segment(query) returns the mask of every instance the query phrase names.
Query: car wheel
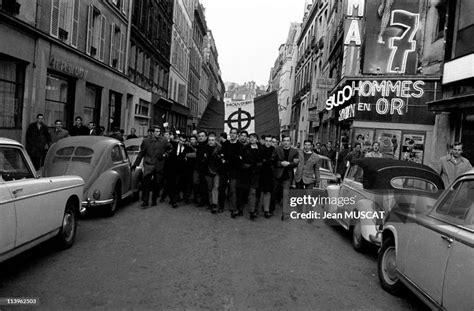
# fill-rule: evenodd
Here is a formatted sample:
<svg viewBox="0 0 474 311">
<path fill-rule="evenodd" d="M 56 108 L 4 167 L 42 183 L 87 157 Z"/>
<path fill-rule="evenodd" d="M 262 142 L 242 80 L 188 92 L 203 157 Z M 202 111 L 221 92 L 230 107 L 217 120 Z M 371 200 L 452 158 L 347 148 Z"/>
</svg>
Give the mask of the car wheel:
<svg viewBox="0 0 474 311">
<path fill-rule="evenodd" d="M 396 251 L 395 244 L 392 238 L 390 238 L 383 242 L 378 258 L 378 274 L 380 283 L 382 288 L 388 292 L 394 295 L 398 294 L 402 287 L 402 285 L 396 274 Z"/>
<path fill-rule="evenodd" d="M 76 203 L 69 201 L 66 206 L 63 218 L 62 223 L 61 229 L 57 237 L 57 240 L 59 248 L 64 249 L 70 248 L 74 243 L 76 235 L 77 227 L 77 210 Z"/>
<path fill-rule="evenodd" d="M 120 186 L 121 185 L 117 184 L 114 189 L 113 196 L 113 201 L 109 206 L 107 212 L 107 216 L 111 217 L 114 216 L 120 204 L 121 198 L 121 193 Z"/>
<path fill-rule="evenodd" d="M 351 234 L 352 232 L 352 244 L 354 249 L 358 252 L 363 252 L 367 247 L 367 243 L 363 237 L 362 235 L 361 224 L 360 220 L 356 220 L 355 224 L 352 227 Z"/>
</svg>

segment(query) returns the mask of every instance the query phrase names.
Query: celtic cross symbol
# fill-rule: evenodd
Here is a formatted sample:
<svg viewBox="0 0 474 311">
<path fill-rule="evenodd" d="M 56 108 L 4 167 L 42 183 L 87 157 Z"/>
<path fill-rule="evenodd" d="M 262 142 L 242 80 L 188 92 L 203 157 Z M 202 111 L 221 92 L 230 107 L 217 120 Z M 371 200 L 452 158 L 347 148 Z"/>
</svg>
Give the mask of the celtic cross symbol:
<svg viewBox="0 0 474 311">
<path fill-rule="evenodd" d="M 250 127 L 252 119 L 253 120 L 254 120 L 254 116 L 253 118 L 250 113 L 240 108 L 238 110 L 230 114 L 225 122 L 226 123 L 227 123 L 230 129 L 246 130 L 246 129 Z M 238 124 L 236 125 L 238 126 L 233 126 L 234 123 Z"/>
</svg>

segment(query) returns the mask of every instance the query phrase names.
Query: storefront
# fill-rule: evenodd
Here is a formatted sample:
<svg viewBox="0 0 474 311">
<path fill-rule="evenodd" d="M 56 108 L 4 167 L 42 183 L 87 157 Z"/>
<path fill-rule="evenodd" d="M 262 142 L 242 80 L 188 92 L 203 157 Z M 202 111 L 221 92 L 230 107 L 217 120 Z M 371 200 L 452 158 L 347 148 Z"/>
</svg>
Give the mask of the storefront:
<svg viewBox="0 0 474 311">
<path fill-rule="evenodd" d="M 383 156 L 426 164 L 432 163 L 433 149 L 433 134 L 435 119 L 435 114 L 429 111 L 426 103 L 434 98 L 439 91 L 439 85 L 438 80 L 394 78 L 384 78 L 362 77 L 357 79 L 346 81 L 344 86 L 330 96 L 326 105 L 326 109 L 335 113 L 334 120 L 336 124 L 337 142 L 342 143 L 347 143 L 352 146 L 357 142 L 361 143 L 363 151 L 368 151 L 372 146 L 373 142 L 379 142 Z"/>
</svg>

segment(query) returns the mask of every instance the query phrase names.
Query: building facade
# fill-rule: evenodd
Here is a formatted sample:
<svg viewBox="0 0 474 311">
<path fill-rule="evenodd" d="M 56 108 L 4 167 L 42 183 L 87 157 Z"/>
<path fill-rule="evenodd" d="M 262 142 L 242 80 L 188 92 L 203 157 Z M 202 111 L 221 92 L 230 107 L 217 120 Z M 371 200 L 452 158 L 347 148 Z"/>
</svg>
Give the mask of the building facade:
<svg viewBox="0 0 474 311">
<path fill-rule="evenodd" d="M 62 120 L 65 127 L 72 127 L 75 116 L 82 116 L 84 123 L 92 121 L 108 130 L 114 127 L 125 128 L 127 124 L 127 115 L 132 108 L 126 104 L 130 96 L 141 96 L 149 100 L 148 95 L 128 80 L 125 69 L 127 57 L 126 44 L 128 36 L 130 9 L 130 1 L 91 1 L 87 3 L 77 0 L 39 0 L 35 1 L 3 1 L 0 8 L 0 31 L 2 38 L 0 45 L 1 79 L 3 110 L 0 135 L 24 142 L 25 129 L 29 123 L 35 120 L 38 113 L 44 114 L 46 124 L 52 128 L 56 119 Z"/>
<path fill-rule="evenodd" d="M 169 85 L 169 99 L 183 106 L 187 106 L 188 84 L 190 49 L 192 45 L 192 19 L 194 10 L 193 1 L 187 0 L 174 0 L 173 25 L 173 29 L 171 49 L 171 61 Z M 187 121 L 184 127 L 188 126 Z"/>
<path fill-rule="evenodd" d="M 474 20 L 472 16 L 474 9 L 474 2 L 466 0 L 448 1 L 431 1 L 429 9 L 434 20 L 441 20 L 446 16 L 447 28 L 442 27 L 443 23 L 434 29 L 433 35 L 443 39 L 446 43 L 444 47 L 445 54 L 443 67 L 442 90 L 442 96 L 430 102 L 429 107 L 436 115 L 434 134 L 435 166 L 440 157 L 448 153 L 452 144 L 459 141 L 463 143 L 464 156 L 474 164 L 474 46 L 472 38 L 474 37 Z"/>
<path fill-rule="evenodd" d="M 195 2 L 193 14 L 193 32 L 192 43 L 190 53 L 188 93 L 188 97 L 187 99 L 192 118 L 191 122 L 187 123 L 189 127 L 195 128 L 197 125 L 200 117 L 199 112 L 199 106 L 201 95 L 200 89 L 201 85 L 200 79 L 201 79 L 202 64 L 203 58 L 203 45 L 204 37 L 207 32 L 207 27 L 203 7 L 199 2 Z"/>
</svg>

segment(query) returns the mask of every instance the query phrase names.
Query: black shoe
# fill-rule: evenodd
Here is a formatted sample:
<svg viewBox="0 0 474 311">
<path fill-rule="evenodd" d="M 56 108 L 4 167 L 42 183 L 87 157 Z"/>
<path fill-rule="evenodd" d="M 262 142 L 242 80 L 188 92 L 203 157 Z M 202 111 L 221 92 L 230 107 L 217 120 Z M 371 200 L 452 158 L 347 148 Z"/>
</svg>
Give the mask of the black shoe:
<svg viewBox="0 0 474 311">
<path fill-rule="evenodd" d="M 231 218 L 236 218 L 237 215 L 238 217 L 238 212 L 236 211 L 232 211 L 231 214 Z"/>
<path fill-rule="evenodd" d="M 213 206 L 212 204 L 210 210 L 212 214 L 218 213 L 217 212 L 217 206 L 213 204 Z"/>
<path fill-rule="evenodd" d="M 273 215 L 269 212 L 265 212 L 264 215 L 265 218 L 268 219 Z"/>
<path fill-rule="evenodd" d="M 281 216 L 281 221 L 284 221 L 285 220 L 285 216 L 283 213 Z"/>
<path fill-rule="evenodd" d="M 244 215 L 242 210 L 239 210 L 237 214 L 237 216 L 243 216 Z"/>
<path fill-rule="evenodd" d="M 219 213 L 223 213 L 224 211 L 224 207 L 219 207 L 217 211 Z"/>
<path fill-rule="evenodd" d="M 144 209 L 149 207 L 149 206 L 148 202 L 144 202 L 141 204 L 141 208 Z"/>
<path fill-rule="evenodd" d="M 151 206 L 153 207 L 157 206 L 157 201 L 152 201 Z"/>
<path fill-rule="evenodd" d="M 253 213 L 250 213 L 250 220 L 253 220 L 257 218 L 257 214 L 255 212 L 251 212 Z"/>
<path fill-rule="evenodd" d="M 172 202 L 171 204 L 172 208 L 177 208 L 178 206 L 176 202 Z"/>
<path fill-rule="evenodd" d="M 160 203 L 163 203 L 165 200 L 165 198 L 163 197 L 160 199 Z"/>
</svg>

